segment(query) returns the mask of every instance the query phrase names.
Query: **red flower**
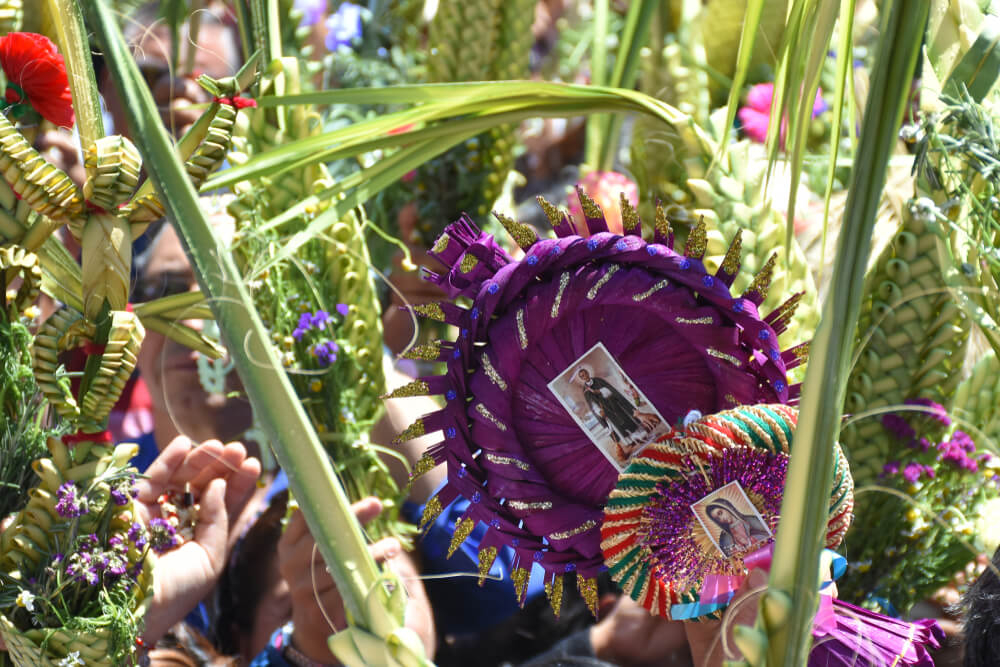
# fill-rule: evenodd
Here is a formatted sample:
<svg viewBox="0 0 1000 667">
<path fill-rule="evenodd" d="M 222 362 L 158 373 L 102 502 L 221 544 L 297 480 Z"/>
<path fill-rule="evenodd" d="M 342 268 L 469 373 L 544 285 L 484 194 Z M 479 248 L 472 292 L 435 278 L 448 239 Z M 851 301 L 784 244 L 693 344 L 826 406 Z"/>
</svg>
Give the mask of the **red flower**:
<svg viewBox="0 0 1000 667">
<path fill-rule="evenodd" d="M 44 118 L 59 126 L 71 128 L 74 123 L 74 111 L 64 61 L 51 40 L 40 34 L 14 32 L 0 38 L 0 64 L 8 80 L 5 99 L 9 105 L 28 104 Z"/>
</svg>

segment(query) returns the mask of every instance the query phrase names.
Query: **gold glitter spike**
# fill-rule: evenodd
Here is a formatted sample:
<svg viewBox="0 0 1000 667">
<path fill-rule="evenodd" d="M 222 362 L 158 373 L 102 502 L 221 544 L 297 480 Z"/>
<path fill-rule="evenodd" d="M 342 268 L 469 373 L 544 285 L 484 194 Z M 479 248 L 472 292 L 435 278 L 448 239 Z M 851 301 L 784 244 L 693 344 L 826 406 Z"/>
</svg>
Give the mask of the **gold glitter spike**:
<svg viewBox="0 0 1000 667">
<path fill-rule="evenodd" d="M 424 345 L 415 346 L 403 354 L 402 357 L 408 359 L 430 361 L 436 361 L 439 357 L 441 353 L 441 344 L 437 341 L 433 341 Z"/>
<path fill-rule="evenodd" d="M 481 365 L 488 378 L 502 391 L 507 391 L 508 386 L 504 379 L 499 374 L 493 366 L 487 353 L 485 351 L 481 356 Z"/>
<path fill-rule="evenodd" d="M 413 467 L 409 474 L 409 480 L 411 481 L 435 468 L 437 464 L 432 456 L 425 454 L 421 456 Z"/>
<path fill-rule="evenodd" d="M 656 234 L 664 240 L 668 239 L 672 233 L 672 229 L 661 204 L 657 203 L 656 210 L 654 228 Z"/>
<path fill-rule="evenodd" d="M 606 271 L 591 288 L 587 293 L 587 297 L 590 301 L 595 299 L 598 291 L 610 280 L 621 267 L 617 264 L 613 264 L 608 267 Z"/>
<path fill-rule="evenodd" d="M 742 249 L 742 230 L 737 230 L 736 236 L 733 239 L 725 256 L 721 266 L 721 272 L 729 276 L 735 276 L 739 270 L 741 263 L 740 261 Z"/>
<path fill-rule="evenodd" d="M 585 578 L 577 573 L 576 578 L 578 589 L 592 615 L 596 618 L 598 607 L 598 595 L 596 578 Z"/>
<path fill-rule="evenodd" d="M 554 318 L 558 317 L 562 299 L 566 288 L 570 280 L 571 276 L 569 272 L 564 272 L 560 277 L 560 282 L 558 290 L 551 309 L 551 317 Z"/>
<path fill-rule="evenodd" d="M 425 433 L 425 426 L 423 418 L 419 418 L 394 439 L 394 444 L 399 444 L 423 436 Z"/>
<path fill-rule="evenodd" d="M 513 465 L 524 471 L 530 471 L 530 465 L 520 460 L 513 457 L 500 455 L 490 452 L 486 452 L 485 455 L 489 462 L 499 465 Z"/>
<path fill-rule="evenodd" d="M 805 363 L 808 359 L 810 350 L 811 342 L 808 341 L 792 348 L 791 351 L 800 365 Z"/>
<path fill-rule="evenodd" d="M 456 524 L 451 542 L 450 542 L 446 558 L 450 558 L 470 534 L 476 525 L 476 521 L 470 517 L 464 517 Z"/>
<path fill-rule="evenodd" d="M 675 321 L 680 324 L 697 325 L 713 324 L 715 320 L 712 316 L 705 316 L 698 318 L 691 318 L 679 317 L 675 318 Z"/>
<path fill-rule="evenodd" d="M 483 403 L 478 403 L 475 408 L 478 413 L 494 425 L 498 429 L 503 432 L 507 432 L 507 426 L 498 420 L 486 407 Z"/>
<path fill-rule="evenodd" d="M 519 343 L 521 350 L 527 350 L 528 342 L 524 320 L 525 314 L 524 308 L 522 308 L 517 311 L 516 317 L 516 321 Z"/>
<path fill-rule="evenodd" d="M 381 397 L 383 399 L 401 398 L 406 397 L 421 396 L 429 394 L 429 386 L 427 382 L 423 380 L 415 380 L 405 385 L 404 385 Z"/>
<path fill-rule="evenodd" d="M 707 247 L 707 226 L 702 216 L 696 225 L 690 231 L 685 245 L 684 256 L 699 260 L 703 258 Z"/>
<path fill-rule="evenodd" d="M 634 295 L 632 299 L 636 302 L 642 302 L 656 292 L 670 285 L 669 280 L 663 279 L 644 292 Z"/>
<path fill-rule="evenodd" d="M 589 530 L 597 525 L 595 520 L 590 519 L 576 527 L 568 530 L 549 534 L 548 537 L 551 540 L 561 540 L 569 538 Z"/>
<path fill-rule="evenodd" d="M 515 588 L 516 596 L 520 606 L 523 607 L 525 601 L 524 596 L 529 578 L 530 574 L 530 570 L 523 568 L 515 568 L 510 576 Z"/>
<path fill-rule="evenodd" d="M 491 546 L 480 550 L 478 553 L 479 567 L 479 577 L 478 582 L 479 586 L 483 586 L 486 578 L 492 565 L 496 558 L 498 551 L 496 547 Z"/>
<path fill-rule="evenodd" d="M 803 297 L 804 293 L 801 292 L 794 295 L 784 302 L 778 309 L 778 314 L 774 323 L 775 328 L 787 327 L 794 315 Z"/>
<path fill-rule="evenodd" d="M 623 225 L 623 234 L 641 236 L 641 221 L 637 209 L 631 205 L 624 192 L 620 192 L 620 208 Z"/>
<path fill-rule="evenodd" d="M 553 227 L 557 227 L 563 224 L 563 213 L 559 209 L 549 202 L 543 197 L 539 195 L 536 198 L 543 211 Z"/>
<path fill-rule="evenodd" d="M 521 249 L 527 251 L 532 245 L 538 241 L 538 234 L 529 226 L 519 222 L 500 213 L 494 211 L 494 216 L 498 219 L 508 233 Z"/>
<path fill-rule="evenodd" d="M 525 501 L 509 500 L 506 505 L 515 511 L 542 511 L 551 509 L 554 504 L 550 501 L 526 502 Z"/>
<path fill-rule="evenodd" d="M 479 263 L 479 259 L 470 253 L 466 253 L 460 263 L 460 272 L 467 274 L 474 270 Z"/>
<path fill-rule="evenodd" d="M 710 356 L 727 361 L 736 366 L 742 366 L 742 362 L 734 356 L 723 352 L 715 348 L 707 348 L 707 352 Z"/>
<path fill-rule="evenodd" d="M 751 299 L 758 303 L 762 302 L 766 299 L 769 289 L 777 257 L 777 253 L 773 253 L 767 261 L 763 268 L 756 274 L 751 284 L 743 296 Z M 757 299 L 753 299 L 752 294 L 760 295 Z"/>
<path fill-rule="evenodd" d="M 445 233 L 440 236 L 435 242 L 432 248 L 433 253 L 439 254 L 445 251 L 448 247 L 450 240 L 449 234 Z"/>
<path fill-rule="evenodd" d="M 558 619 L 561 611 L 561 607 L 563 591 L 563 575 L 556 575 L 551 583 L 545 581 L 544 588 L 547 596 L 549 600 L 554 613 Z"/>
<path fill-rule="evenodd" d="M 442 503 L 437 495 L 435 495 L 426 503 L 419 525 L 419 530 L 423 530 L 428 525 L 434 521 L 441 513 L 443 509 Z"/>
<path fill-rule="evenodd" d="M 599 205 L 591 198 L 586 193 L 582 188 L 578 187 L 576 189 L 582 209 L 586 218 L 591 219 L 603 219 L 604 215 Z"/>
<path fill-rule="evenodd" d="M 446 316 L 440 304 L 436 302 L 423 304 L 414 306 L 413 308 L 415 312 L 423 317 L 437 321 L 444 322 L 446 318 Z"/>
</svg>

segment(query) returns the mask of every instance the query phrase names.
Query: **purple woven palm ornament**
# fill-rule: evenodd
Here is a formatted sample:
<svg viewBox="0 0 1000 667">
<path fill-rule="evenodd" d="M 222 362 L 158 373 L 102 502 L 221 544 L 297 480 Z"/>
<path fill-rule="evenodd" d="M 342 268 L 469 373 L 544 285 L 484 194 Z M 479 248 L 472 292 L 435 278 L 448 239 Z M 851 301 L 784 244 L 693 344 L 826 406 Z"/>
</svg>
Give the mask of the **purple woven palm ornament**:
<svg viewBox="0 0 1000 667">
<path fill-rule="evenodd" d="M 421 378 L 391 395 L 441 394 L 446 407 L 418 420 L 397 438 L 398 442 L 441 430 L 445 438 L 423 455 L 415 475 L 445 463 L 449 481 L 428 504 L 421 524 L 427 524 L 460 495 L 471 502 L 450 543 L 452 553 L 481 521 L 488 527 L 479 549 L 480 574 L 487 572 L 501 544 L 517 552 L 512 579 L 521 602 L 533 564 L 545 571 L 545 588 L 558 615 L 565 574 L 575 572 L 579 588 L 592 609 L 596 609 L 596 575 L 605 568 L 600 546 L 601 511 L 622 470 L 643 446 L 664 435 L 693 409 L 708 414 L 739 405 L 794 402 L 799 387 L 788 385 L 786 372 L 804 361 L 805 345 L 782 352 L 777 340 L 794 311 L 799 294 L 765 317 L 757 311 L 767 294 L 774 261 L 773 256 L 742 296 L 729 292 L 740 265 L 740 239 L 735 237 L 718 271 L 708 272 L 703 262 L 707 231 L 703 222 L 691 229 L 683 254 L 673 250 L 673 234 L 661 209 L 646 242 L 637 211 L 622 198 L 623 235 L 610 234 L 602 211 L 584 192 L 579 193 L 588 229 L 577 229 L 569 216 L 540 198 L 558 238 L 542 239 L 528 226 L 497 215 L 524 254 L 516 260 L 466 217 L 448 226 L 431 251 L 449 270 L 425 276 L 467 305 L 445 302 L 415 307 L 420 315 L 456 326 L 458 338 L 415 348 L 407 357 L 447 362 L 445 375 Z"/>
</svg>

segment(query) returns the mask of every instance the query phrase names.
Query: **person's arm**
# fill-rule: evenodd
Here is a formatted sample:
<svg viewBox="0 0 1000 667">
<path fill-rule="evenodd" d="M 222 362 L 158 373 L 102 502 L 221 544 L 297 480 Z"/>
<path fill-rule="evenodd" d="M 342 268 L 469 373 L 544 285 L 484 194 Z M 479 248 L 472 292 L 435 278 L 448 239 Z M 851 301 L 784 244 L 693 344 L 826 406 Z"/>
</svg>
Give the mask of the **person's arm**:
<svg viewBox="0 0 1000 667">
<path fill-rule="evenodd" d="M 188 486 L 200 506 L 193 540 L 156 558 L 153 599 L 145 617 L 144 643 L 150 647 L 172 626 L 207 596 L 215 585 L 225 566 L 229 534 L 232 522 L 240 513 L 254 492 L 261 465 L 256 459 L 247 457 L 246 449 L 239 443 L 224 444 L 218 441 L 208 441 L 198 444 L 181 435 L 172 441 L 161 453 L 138 483 L 137 513 L 147 526 L 151 518 L 159 516 L 158 497 L 168 490 L 182 491 Z"/>
</svg>

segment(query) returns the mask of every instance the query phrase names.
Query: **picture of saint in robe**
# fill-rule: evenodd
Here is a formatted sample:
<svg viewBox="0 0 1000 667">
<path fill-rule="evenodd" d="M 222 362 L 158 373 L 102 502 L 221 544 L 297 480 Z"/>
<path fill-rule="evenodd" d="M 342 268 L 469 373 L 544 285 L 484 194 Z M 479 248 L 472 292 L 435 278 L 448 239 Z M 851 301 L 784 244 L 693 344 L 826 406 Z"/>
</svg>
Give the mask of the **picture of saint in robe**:
<svg viewBox="0 0 1000 667">
<path fill-rule="evenodd" d="M 635 416 L 636 409 L 628 399 L 612 385 L 601 377 L 592 377 L 587 368 L 580 368 L 577 373 L 579 379 L 583 386 L 583 397 L 593 414 L 601 425 L 610 430 L 612 439 L 622 451 L 623 459 L 627 460 L 637 447 L 646 442 L 632 442 L 633 434 L 646 431 Z"/>
</svg>

